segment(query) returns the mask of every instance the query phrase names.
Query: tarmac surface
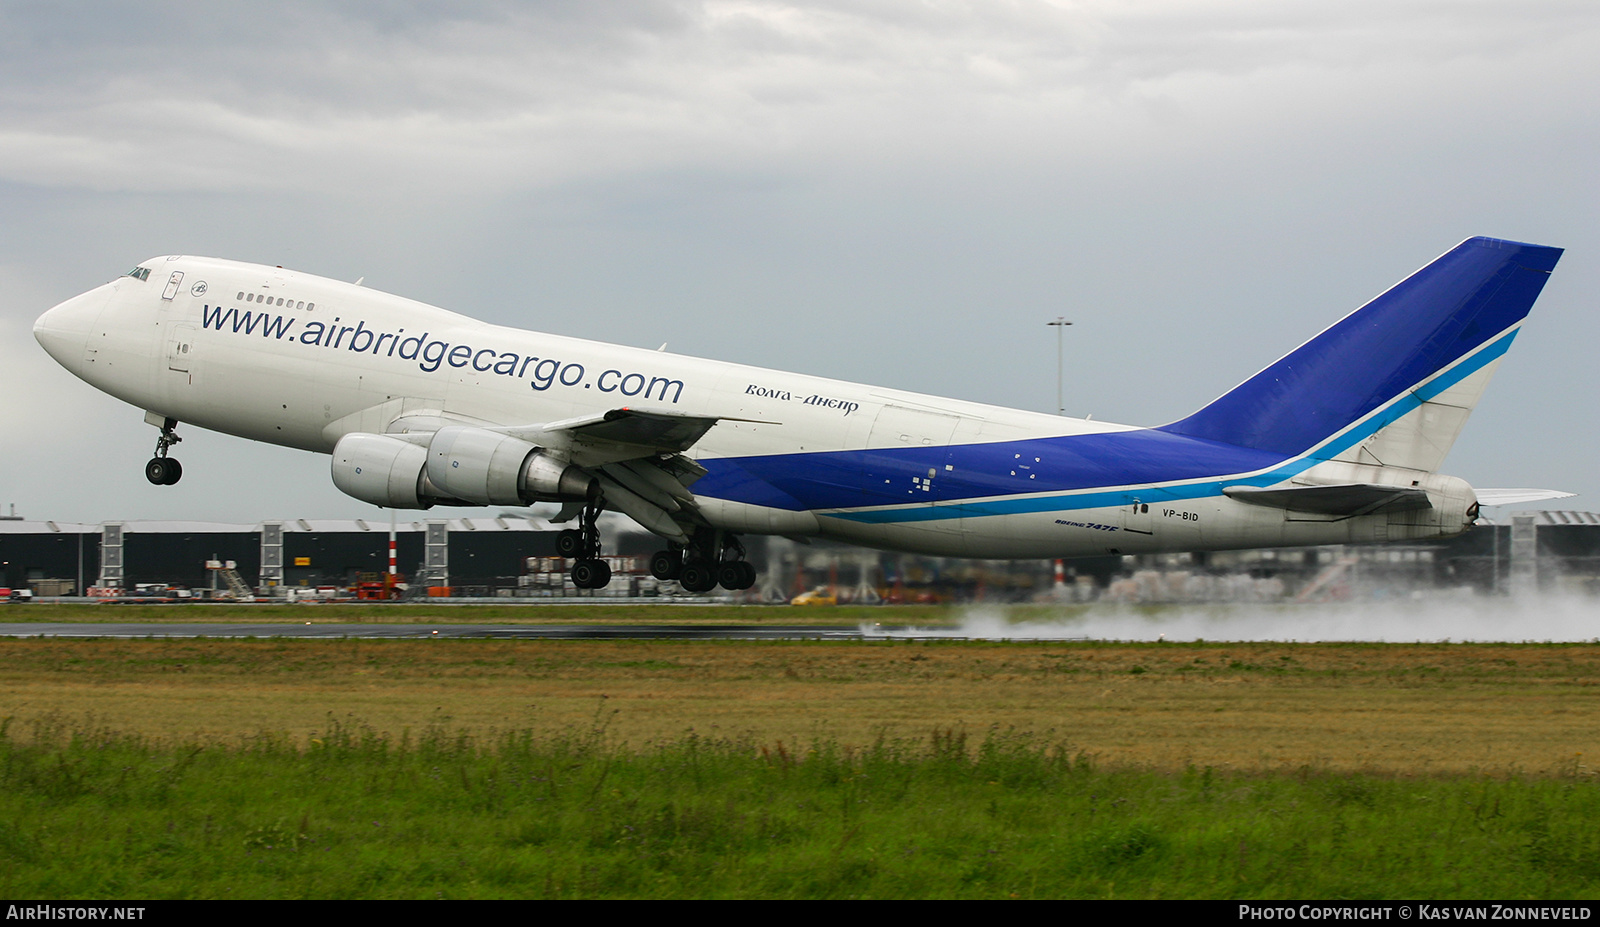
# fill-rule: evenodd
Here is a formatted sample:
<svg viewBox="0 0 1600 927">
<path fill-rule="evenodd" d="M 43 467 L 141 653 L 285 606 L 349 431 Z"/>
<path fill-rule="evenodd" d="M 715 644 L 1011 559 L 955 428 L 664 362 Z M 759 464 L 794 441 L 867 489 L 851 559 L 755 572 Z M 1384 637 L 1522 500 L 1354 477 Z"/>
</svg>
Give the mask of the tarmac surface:
<svg viewBox="0 0 1600 927">
<path fill-rule="evenodd" d="M 36 623 L 0 623 L 0 637 L 95 638 L 203 638 L 402 639 L 435 638 L 478 639 L 668 640 L 864 640 L 870 636 L 858 628 L 804 626 L 616 625 L 547 625 L 539 626 L 442 624 L 296 623 L 101 623 L 40 622 Z"/>
</svg>

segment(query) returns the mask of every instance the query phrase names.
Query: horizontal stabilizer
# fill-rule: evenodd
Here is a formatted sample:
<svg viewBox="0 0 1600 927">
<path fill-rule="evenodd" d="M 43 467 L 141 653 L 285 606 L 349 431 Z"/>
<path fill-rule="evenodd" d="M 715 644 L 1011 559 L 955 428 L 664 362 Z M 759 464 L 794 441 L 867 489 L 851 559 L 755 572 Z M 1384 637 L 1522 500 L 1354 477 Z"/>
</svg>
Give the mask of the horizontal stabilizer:
<svg viewBox="0 0 1600 927">
<path fill-rule="evenodd" d="M 1420 488 L 1387 486 L 1371 484 L 1342 484 L 1321 486 L 1303 486 L 1265 489 L 1245 486 L 1224 487 L 1225 496 L 1241 502 L 1299 512 L 1346 517 L 1392 512 L 1427 509 L 1432 507 L 1426 492 Z"/>
<path fill-rule="evenodd" d="M 1554 490 L 1525 488 L 1492 488 L 1476 489 L 1474 491 L 1480 506 L 1493 506 L 1541 501 L 1574 497 L 1574 493 Z"/>
</svg>

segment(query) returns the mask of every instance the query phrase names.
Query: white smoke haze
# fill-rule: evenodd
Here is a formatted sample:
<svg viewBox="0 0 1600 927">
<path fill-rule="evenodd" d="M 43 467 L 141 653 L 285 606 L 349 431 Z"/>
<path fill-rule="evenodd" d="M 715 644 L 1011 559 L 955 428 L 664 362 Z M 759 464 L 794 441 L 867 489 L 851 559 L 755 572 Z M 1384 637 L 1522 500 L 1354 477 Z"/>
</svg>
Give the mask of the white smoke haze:
<svg viewBox="0 0 1600 927">
<path fill-rule="evenodd" d="M 1600 599 L 1572 596 L 1538 596 L 1518 599 L 1465 598 L 1457 600 L 1421 599 L 1305 605 L 1181 605 L 1139 608 L 1124 606 L 1062 607 L 1058 618 L 1011 621 L 1003 609 L 992 607 L 964 608 L 958 626 L 939 628 L 887 628 L 870 624 L 861 626 L 864 636 L 878 638 L 1029 640 L 1280 642 L 1489 642 L 1516 643 L 1600 642 Z"/>
</svg>

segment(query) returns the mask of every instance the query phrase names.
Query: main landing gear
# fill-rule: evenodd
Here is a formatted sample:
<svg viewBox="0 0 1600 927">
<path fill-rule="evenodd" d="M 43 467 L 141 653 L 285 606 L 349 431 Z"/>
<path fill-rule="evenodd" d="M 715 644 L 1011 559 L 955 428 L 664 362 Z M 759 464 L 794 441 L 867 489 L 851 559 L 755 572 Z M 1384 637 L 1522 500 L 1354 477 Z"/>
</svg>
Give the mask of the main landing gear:
<svg viewBox="0 0 1600 927">
<path fill-rule="evenodd" d="M 709 592 L 719 585 L 732 592 L 752 588 L 757 577 L 756 570 L 746 559 L 746 551 L 736 536 L 717 529 L 703 527 L 696 530 L 686 545 L 674 545 L 653 555 L 650 562 L 651 573 L 658 580 L 676 580 L 685 591 L 693 593 Z M 564 529 L 556 537 L 559 556 L 576 559 L 569 574 L 573 585 L 580 589 L 596 589 L 605 587 L 611 579 L 611 569 L 601 557 L 601 543 L 596 523 L 603 506 L 599 500 L 592 500 L 583 507 L 578 529 Z"/>
<path fill-rule="evenodd" d="M 167 456 L 169 448 L 182 440 L 175 432 L 177 421 L 171 418 L 166 418 L 160 427 L 161 433 L 157 441 L 155 456 L 145 464 L 145 474 L 148 481 L 155 485 L 174 485 L 180 480 L 183 472 L 181 464 L 178 460 Z"/>
<path fill-rule="evenodd" d="M 651 573 L 658 581 L 676 580 L 684 590 L 693 593 L 709 592 L 718 585 L 730 591 L 744 590 L 753 586 L 756 579 L 756 570 L 745 558 L 746 552 L 737 537 L 717 529 L 701 528 L 695 532 L 687 546 L 674 545 L 653 555 L 650 562 Z"/>
<path fill-rule="evenodd" d="M 601 543 L 596 523 L 602 507 L 594 501 L 585 506 L 581 515 L 579 529 L 565 529 L 557 535 L 557 550 L 562 557 L 577 558 L 570 573 L 573 584 L 580 589 L 592 589 L 603 588 L 610 582 L 611 569 L 601 558 Z"/>
</svg>

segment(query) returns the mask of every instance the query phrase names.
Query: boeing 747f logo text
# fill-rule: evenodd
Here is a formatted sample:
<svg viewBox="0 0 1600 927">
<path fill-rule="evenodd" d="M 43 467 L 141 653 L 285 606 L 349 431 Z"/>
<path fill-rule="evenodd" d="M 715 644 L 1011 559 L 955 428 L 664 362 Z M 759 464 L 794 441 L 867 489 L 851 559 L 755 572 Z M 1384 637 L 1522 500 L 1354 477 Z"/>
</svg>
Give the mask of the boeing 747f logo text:
<svg viewBox="0 0 1600 927">
<path fill-rule="evenodd" d="M 1070 520 L 1056 519 L 1055 524 L 1073 527 L 1085 528 L 1087 529 L 1112 532 L 1122 530 L 1117 526 L 1111 526 L 1100 524 L 1075 521 Z"/>
<path fill-rule="evenodd" d="M 600 392 L 679 403 L 684 387 L 684 381 L 608 368 L 590 379 L 584 364 L 534 356 L 491 347 L 477 347 L 430 338 L 430 332 L 407 336 L 404 329 L 388 332 L 371 329 L 360 319 L 353 325 L 341 325 L 339 316 L 328 323 L 318 320 L 307 321 L 296 335 L 297 319 L 206 304 L 202 312 L 202 328 L 296 342 L 303 345 L 415 361 L 419 369 L 431 374 L 445 367 L 528 380 L 532 389 L 543 392 L 557 385 L 570 388 L 596 389 Z"/>
</svg>

